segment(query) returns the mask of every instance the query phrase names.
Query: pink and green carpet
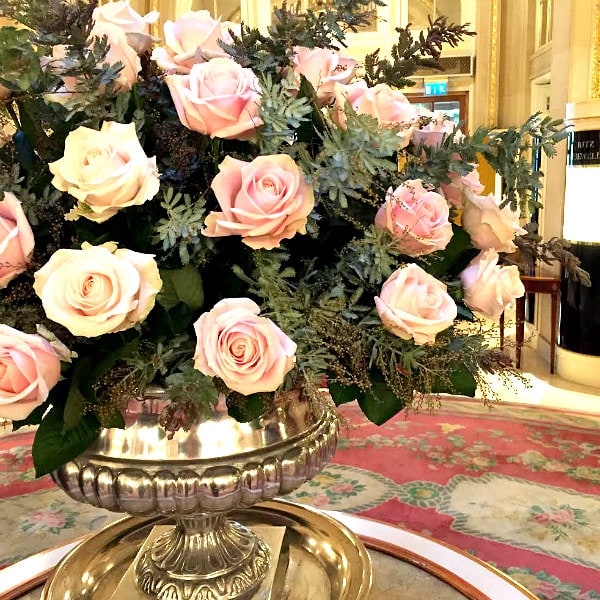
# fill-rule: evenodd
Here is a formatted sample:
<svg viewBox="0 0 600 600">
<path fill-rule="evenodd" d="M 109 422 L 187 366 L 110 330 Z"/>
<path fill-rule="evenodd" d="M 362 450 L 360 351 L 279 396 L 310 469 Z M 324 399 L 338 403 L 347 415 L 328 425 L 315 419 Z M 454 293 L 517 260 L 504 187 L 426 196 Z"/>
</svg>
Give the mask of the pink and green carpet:
<svg viewBox="0 0 600 600">
<path fill-rule="evenodd" d="M 365 420 L 355 404 L 339 408 L 346 420 L 334 460 L 323 472 L 287 498 L 318 507 L 356 513 L 430 535 L 465 550 L 505 571 L 543 600 L 600 600 L 600 415 L 539 408 L 525 405 L 497 404 L 490 410 L 477 401 L 449 398 L 435 414 L 399 415 L 379 428 Z M 0 435 L 0 565 L 6 565 L 25 556 L 103 526 L 120 516 L 71 501 L 46 478 L 34 480 L 30 452 L 31 433 Z"/>
</svg>

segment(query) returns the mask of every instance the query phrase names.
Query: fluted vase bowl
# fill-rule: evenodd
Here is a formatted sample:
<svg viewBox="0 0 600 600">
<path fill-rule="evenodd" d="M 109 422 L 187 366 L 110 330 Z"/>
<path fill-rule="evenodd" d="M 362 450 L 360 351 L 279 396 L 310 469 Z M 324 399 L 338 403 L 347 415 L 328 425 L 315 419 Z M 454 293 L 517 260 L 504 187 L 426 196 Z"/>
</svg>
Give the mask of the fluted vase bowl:
<svg viewBox="0 0 600 600">
<path fill-rule="evenodd" d="M 104 429 L 93 446 L 52 473 L 53 480 L 73 499 L 112 511 L 138 515 L 163 515 L 175 520 L 175 526 L 160 536 L 138 556 L 135 565 L 135 582 L 146 594 L 161 600 L 228 600 L 248 598 L 255 592 L 270 569 L 270 548 L 248 528 L 228 518 L 227 512 L 289 493 L 318 473 L 330 460 L 337 444 L 337 419 L 334 405 L 326 393 L 316 400 L 300 398 L 295 394 L 281 395 L 268 413 L 253 421 L 240 422 L 229 416 L 224 407 L 217 407 L 211 416 L 186 431 L 179 430 L 171 437 L 157 422 L 165 403 L 163 390 L 148 390 L 143 399 L 129 402 L 125 429 Z"/>
</svg>

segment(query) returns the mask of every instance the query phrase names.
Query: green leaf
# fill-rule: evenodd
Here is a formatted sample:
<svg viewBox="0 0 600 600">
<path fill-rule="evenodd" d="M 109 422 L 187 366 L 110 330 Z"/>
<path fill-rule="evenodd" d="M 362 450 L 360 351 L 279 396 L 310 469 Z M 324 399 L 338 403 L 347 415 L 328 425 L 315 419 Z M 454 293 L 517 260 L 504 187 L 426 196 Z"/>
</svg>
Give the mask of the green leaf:
<svg viewBox="0 0 600 600">
<path fill-rule="evenodd" d="M 13 420 L 12 423 L 12 431 L 15 431 L 20 428 L 25 426 L 32 425 L 36 425 L 40 423 L 43 416 L 45 412 L 49 406 L 48 402 L 44 402 L 43 404 L 37 407 L 25 418 L 17 421 Z"/>
<path fill-rule="evenodd" d="M 198 270 L 191 265 L 187 265 L 181 268 L 170 270 L 161 270 L 160 274 L 163 282 L 163 286 L 158 296 L 158 302 L 168 310 L 176 306 L 179 302 L 183 302 L 192 309 L 197 310 L 203 305 L 204 299 L 203 285 L 201 276 Z"/>
<path fill-rule="evenodd" d="M 84 413 L 86 399 L 79 389 L 80 375 L 77 368 L 76 368 L 72 377 L 64 409 L 64 424 L 65 430 L 70 430 L 77 426 Z M 89 368 L 89 359 L 87 362 Z M 77 364 L 79 366 L 83 361 Z"/>
<path fill-rule="evenodd" d="M 259 417 L 263 411 L 263 394 L 259 393 L 255 393 L 247 396 L 239 395 L 235 394 L 236 398 L 231 402 L 231 397 L 227 399 L 228 414 L 239 422 L 248 422 Z"/>
<path fill-rule="evenodd" d="M 463 395 L 470 397 L 474 397 L 477 386 L 477 383 L 474 376 L 462 362 L 454 361 L 449 365 L 448 378 L 451 385 L 445 384 L 439 380 L 434 383 L 432 393 L 446 393 Z"/>
<path fill-rule="evenodd" d="M 390 390 L 381 374 L 378 373 L 371 376 L 371 380 L 372 386 L 371 391 L 367 392 L 362 399 L 358 398 L 358 402 L 362 410 L 369 420 L 378 425 L 381 425 L 391 418 L 404 408 L 405 404 L 403 400 L 399 398 Z"/>
<path fill-rule="evenodd" d="M 96 417 L 90 414 L 85 414 L 73 429 L 65 431 L 62 411 L 56 407 L 52 407 L 38 428 L 32 447 L 32 454 L 37 477 L 50 473 L 61 465 L 73 459 L 91 445 L 97 437 L 100 430 L 100 425 Z"/>
<path fill-rule="evenodd" d="M 442 251 L 438 252 L 434 255 L 437 260 L 429 264 L 426 269 L 431 274 L 437 278 L 450 272 L 456 274 L 463 270 L 474 256 L 480 251 L 472 248 L 469 234 L 464 229 L 453 224 L 453 235 L 447 247 Z"/>
<path fill-rule="evenodd" d="M 332 398 L 336 406 L 356 400 L 360 399 L 364 399 L 364 391 L 354 384 L 348 385 L 343 385 L 334 381 L 328 381 L 328 388 Z"/>
</svg>

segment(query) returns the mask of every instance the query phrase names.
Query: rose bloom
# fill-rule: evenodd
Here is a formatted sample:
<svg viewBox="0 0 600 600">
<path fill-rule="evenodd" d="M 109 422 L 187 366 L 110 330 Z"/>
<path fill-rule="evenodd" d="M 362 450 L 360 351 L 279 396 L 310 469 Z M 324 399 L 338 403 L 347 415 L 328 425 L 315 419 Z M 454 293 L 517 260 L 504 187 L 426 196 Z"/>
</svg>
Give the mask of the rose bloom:
<svg viewBox="0 0 600 600">
<path fill-rule="evenodd" d="M 344 108 L 346 102 L 350 103 L 353 110 L 359 114 L 367 114 L 376 117 L 382 127 L 400 126 L 402 130 L 399 134 L 401 149 L 409 145 L 417 115 L 416 109 L 400 91 L 394 90 L 385 84 L 379 84 L 369 89 L 365 80 L 360 80 L 354 83 L 346 85 L 336 83 L 334 87 L 335 104 L 332 116 L 335 122 L 342 128 L 346 128 L 346 119 Z"/>
<path fill-rule="evenodd" d="M 457 173 L 447 173 L 451 183 L 441 183 L 440 187 L 443 194 L 447 201 L 456 208 L 459 209 L 463 207 L 463 197 L 467 190 L 474 195 L 481 194 L 484 190 L 485 186 L 480 182 L 479 173 L 476 165 L 472 165 L 474 168 L 467 174 L 462 176 Z"/>
<path fill-rule="evenodd" d="M 276 325 L 270 319 L 260 316 L 260 307 L 248 298 L 228 298 L 220 301 L 209 311 L 202 314 L 194 325 L 197 338 L 197 343 L 194 358 L 194 367 L 206 375 L 222 379 L 227 387 L 244 395 L 275 391 L 283 382 L 285 375 L 293 368 L 295 361 L 296 344 Z"/>
<path fill-rule="evenodd" d="M 317 96 L 322 105 L 330 103 L 334 97 L 334 83 L 346 84 L 351 80 L 358 65 L 356 60 L 330 49 L 318 48 L 294 47 L 293 70 L 295 74 L 304 76 L 316 90 Z"/>
<path fill-rule="evenodd" d="M 216 58 L 205 63 L 193 65 L 188 75 L 169 75 L 165 77 L 181 123 L 187 128 L 212 137 L 245 140 L 253 136 L 257 127 L 262 124 L 258 114 L 260 99 L 260 86 L 257 78 L 251 69 L 243 68 L 230 58 Z"/>
<path fill-rule="evenodd" d="M 68 192 L 79 201 L 66 217 L 69 221 L 82 217 L 101 223 L 115 215 L 120 209 L 141 204 L 155 196 L 159 189 L 159 175 L 157 170 L 155 157 L 148 158 L 138 140 L 134 123 L 126 124 L 105 121 L 99 131 L 82 126 L 69 133 L 65 141 L 64 154 L 62 158 L 49 164 L 50 171 L 54 176 L 52 183 L 59 190 Z"/>
<path fill-rule="evenodd" d="M 32 230 L 23 210 L 20 202 L 12 192 L 4 192 L 4 197 L 0 204 L 0 289 L 4 288 L 16 277 L 26 269 L 33 253 L 34 245 L 34 238 Z"/>
<path fill-rule="evenodd" d="M 157 22 L 159 15 L 158 11 L 153 11 L 143 16 L 130 6 L 130 0 L 115 0 L 96 7 L 93 12 L 92 18 L 95 23 L 105 22 L 115 25 L 122 29 L 126 33 L 135 33 L 150 34 L 150 25 Z"/>
<path fill-rule="evenodd" d="M 155 304 L 155 298 L 162 285 L 157 265 L 152 255 L 139 253 L 126 249 L 118 249 L 115 243 L 109 242 L 97 247 L 84 243 L 81 250 L 59 249 L 42 268 L 35 273 L 34 290 L 40 298 L 48 318 L 66 327 L 74 336 L 92 337 L 125 330 L 144 320 Z"/>
<path fill-rule="evenodd" d="M 453 236 L 452 227 L 449 221 L 449 207 L 444 197 L 433 191 L 429 191 L 423 187 L 421 180 L 408 180 L 394 190 L 389 189 L 387 194 L 386 201 L 376 214 L 375 221 L 376 225 L 391 232 L 397 240 L 399 249 L 403 253 L 413 257 L 431 253 L 445 248 Z"/>
<path fill-rule="evenodd" d="M 523 284 L 520 280 L 518 266 L 498 266 L 499 255 L 494 249 L 489 249 L 482 252 L 470 262 L 468 266 L 461 272 L 460 277 L 464 290 L 464 302 L 472 310 L 494 320 L 499 318 L 502 313 L 515 299 L 524 295 L 525 291 Z"/>
<path fill-rule="evenodd" d="M 50 390 L 58 382 L 60 375 L 60 360 L 48 341 L 36 334 L 27 334 L 12 328 L 4 324 L 0 324 L 0 417 L 8 419 L 19 420 L 23 419 L 29 415 L 31 411 L 44 402 L 48 396 Z"/>
<path fill-rule="evenodd" d="M 513 252 L 517 249 L 513 242 L 515 235 L 520 235 L 527 232 L 518 225 L 519 215 L 511 210 L 509 204 L 500 210 L 498 201 L 494 195 L 482 196 L 474 194 L 467 190 L 463 197 L 467 200 L 465 204 L 461 219 L 462 226 L 469 233 L 473 246 L 482 250 L 493 248 L 497 251 L 509 253 Z"/>
<path fill-rule="evenodd" d="M 211 212 L 206 218 L 203 234 L 209 237 L 240 235 L 244 243 L 254 249 L 272 249 L 279 246 L 281 240 L 292 238 L 297 233 L 305 234 L 307 219 L 314 206 L 313 188 L 307 184 L 303 172 L 289 155 L 260 155 L 251 162 L 241 161 L 227 156 L 219 167 L 219 172 L 212 181 L 211 187 L 223 212 Z"/>
<path fill-rule="evenodd" d="M 221 40 L 229 44 L 233 41 L 228 30 L 229 23 L 223 23 L 212 18 L 208 10 L 201 10 L 187 12 L 174 22 L 168 20 L 164 25 L 165 46 L 154 48 L 151 58 L 162 68 L 171 73 L 187 74 L 195 64 L 201 63 L 216 57 L 223 57 L 227 56 L 223 49 L 219 46 L 218 41 Z"/>
<path fill-rule="evenodd" d="M 150 26 L 158 21 L 159 15 L 158 11 L 152 11 L 143 16 L 131 7 L 130 0 L 117 0 L 102 4 L 94 9 L 92 17 L 95 23 L 108 23 L 119 27 L 126 35 L 127 40 L 130 46 L 139 54 L 149 50 L 153 42 L 160 41 L 150 35 Z"/>
<path fill-rule="evenodd" d="M 445 115 L 440 111 L 432 112 L 423 109 L 419 110 L 419 115 L 431 118 L 427 124 L 413 132 L 412 140 L 415 145 L 422 144 L 429 147 L 434 147 L 438 148 L 442 143 L 444 139 L 454 131 L 455 124 L 453 120 L 445 118 Z"/>
<path fill-rule="evenodd" d="M 379 297 L 374 297 L 377 311 L 385 328 L 402 339 L 414 339 L 415 344 L 420 345 L 434 343 L 436 334 L 451 326 L 457 315 L 457 306 L 446 291 L 446 285 L 439 281 L 415 264 L 411 263 L 396 270 L 384 283 Z"/>
<path fill-rule="evenodd" d="M 123 66 L 116 81 L 117 88 L 123 91 L 130 90 L 133 85 L 137 80 L 138 73 L 141 71 L 141 62 L 136 50 L 129 45 L 128 39 L 124 31 L 118 26 L 106 21 L 98 21 L 94 25 L 90 33 L 90 39 L 106 37 L 109 48 L 104 60 L 108 65 L 114 65 L 118 62 Z"/>
</svg>

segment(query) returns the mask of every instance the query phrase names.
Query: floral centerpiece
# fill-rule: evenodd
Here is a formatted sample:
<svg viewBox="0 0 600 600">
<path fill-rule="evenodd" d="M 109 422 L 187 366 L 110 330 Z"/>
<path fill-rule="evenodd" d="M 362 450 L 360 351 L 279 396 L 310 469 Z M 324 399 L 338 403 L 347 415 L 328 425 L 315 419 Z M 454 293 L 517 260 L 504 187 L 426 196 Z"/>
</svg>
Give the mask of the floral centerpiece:
<svg viewBox="0 0 600 600">
<path fill-rule="evenodd" d="M 296 390 L 310 397 L 326 382 L 336 404 L 356 399 L 368 417 L 379 424 L 418 400 L 444 392 L 473 395 L 484 371 L 513 373 L 508 358 L 490 346 L 479 317 L 496 318 L 523 290 L 516 267 L 500 259 L 520 245 L 543 259 L 569 257 L 557 239 L 546 245 L 519 225 L 541 183 L 526 156 L 533 145 L 549 154 L 566 133 L 561 123 L 536 114 L 521 127 L 498 132 L 482 128 L 467 136 L 442 115 L 417 110 L 400 91 L 419 66 L 438 67 L 441 48 L 473 33 L 440 18 L 416 39 L 408 28 L 398 28 L 398 41 L 387 58 L 376 52 L 360 64 L 343 53 L 345 34 L 371 20 L 367 0 L 334 0 L 323 11 L 298 14 L 283 6 L 267 33 L 210 17 L 207 11 L 189 12 L 151 36 L 158 14 L 140 15 L 124 0 L 97 6 L 95 1 L 0 0 L 0 10 L 15 25 L 2 27 L 0 39 L 2 137 L 0 176 L 0 414 L 18 426 L 39 423 L 33 448 L 37 474 L 47 473 L 84 450 L 104 427 L 121 427 L 123 399 L 141 395 L 151 383 L 164 386 L 171 401 L 160 419 L 169 432 L 188 427 L 222 397 L 237 420 L 258 416 L 280 391 Z M 503 196 L 484 195 L 476 167 L 482 157 L 505 179 Z"/>
</svg>

